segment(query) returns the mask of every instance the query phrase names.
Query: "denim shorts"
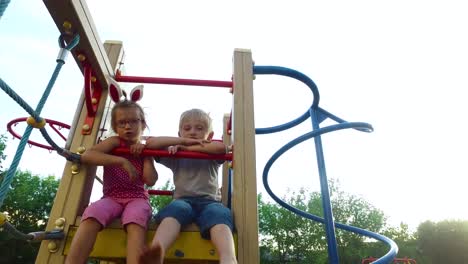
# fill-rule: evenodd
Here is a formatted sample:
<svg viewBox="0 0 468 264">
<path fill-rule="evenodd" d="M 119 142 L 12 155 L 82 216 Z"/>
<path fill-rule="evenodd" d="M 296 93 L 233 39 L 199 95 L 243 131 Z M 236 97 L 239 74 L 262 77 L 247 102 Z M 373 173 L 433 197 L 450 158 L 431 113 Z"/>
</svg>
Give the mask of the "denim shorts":
<svg viewBox="0 0 468 264">
<path fill-rule="evenodd" d="M 156 223 L 160 223 L 165 217 L 174 217 L 181 225 L 183 227 L 193 222 L 197 224 L 200 229 L 201 236 L 205 239 L 210 239 L 210 228 L 218 224 L 226 224 L 233 232 L 233 220 L 231 211 L 220 202 L 208 198 L 196 197 L 183 197 L 185 198 L 180 198 L 173 201 L 159 212 L 155 217 Z"/>
</svg>

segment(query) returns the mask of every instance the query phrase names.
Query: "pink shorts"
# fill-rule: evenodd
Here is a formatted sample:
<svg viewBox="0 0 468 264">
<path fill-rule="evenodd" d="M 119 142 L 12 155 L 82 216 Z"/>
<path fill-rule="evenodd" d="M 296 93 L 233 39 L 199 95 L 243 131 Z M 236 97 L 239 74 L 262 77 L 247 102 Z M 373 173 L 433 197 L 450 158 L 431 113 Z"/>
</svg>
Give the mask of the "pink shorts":
<svg viewBox="0 0 468 264">
<path fill-rule="evenodd" d="M 95 218 L 104 228 L 114 220 L 120 216 L 123 227 L 130 223 L 134 223 L 139 225 L 146 229 L 152 213 L 151 207 L 147 199 L 139 198 L 113 198 L 105 197 L 89 205 L 85 210 L 82 216 L 81 222 L 89 218 Z"/>
</svg>

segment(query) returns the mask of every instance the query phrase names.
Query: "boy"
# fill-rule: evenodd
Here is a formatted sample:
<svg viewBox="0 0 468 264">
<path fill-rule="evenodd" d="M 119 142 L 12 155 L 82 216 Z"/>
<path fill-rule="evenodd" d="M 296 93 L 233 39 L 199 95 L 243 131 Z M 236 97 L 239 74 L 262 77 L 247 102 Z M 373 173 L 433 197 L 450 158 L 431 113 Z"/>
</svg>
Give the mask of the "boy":
<svg viewBox="0 0 468 264">
<path fill-rule="evenodd" d="M 219 201 L 218 188 L 218 168 L 224 161 L 194 159 L 159 158 L 155 159 L 172 170 L 175 183 L 174 200 L 157 214 L 156 221 L 159 225 L 149 249 L 144 252 L 140 259 L 141 263 L 163 263 L 165 253 L 178 236 L 182 227 L 194 222 L 200 227 L 201 236 L 205 239 L 210 239 L 216 248 L 219 255 L 221 264 L 230 264 L 237 263 L 232 233 L 233 227 L 232 213 Z M 205 140 L 211 140 L 213 135 L 212 126 L 212 121 L 208 114 L 199 109 L 191 109 L 181 114 L 179 125 L 179 137 Z M 178 145 L 169 147 L 168 151 L 173 154 L 179 150 L 200 152 L 214 154 L 224 154 L 229 149 L 221 142 L 214 141 L 202 145 L 186 146 Z M 147 142 L 146 148 L 151 148 L 154 144 L 150 138 Z"/>
</svg>

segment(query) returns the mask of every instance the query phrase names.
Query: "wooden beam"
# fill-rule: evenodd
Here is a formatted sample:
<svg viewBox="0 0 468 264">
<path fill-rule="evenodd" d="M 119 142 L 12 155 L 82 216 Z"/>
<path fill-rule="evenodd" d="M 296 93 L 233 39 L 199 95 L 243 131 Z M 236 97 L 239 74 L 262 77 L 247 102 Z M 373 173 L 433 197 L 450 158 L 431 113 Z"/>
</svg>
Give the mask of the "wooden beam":
<svg viewBox="0 0 468 264">
<path fill-rule="evenodd" d="M 256 174 L 255 142 L 254 108 L 253 101 L 253 65 L 252 56 L 250 50 L 240 49 L 236 49 L 234 53 L 234 74 L 233 78 L 234 82 L 233 95 L 233 117 L 232 132 L 234 146 L 233 155 L 233 187 L 234 185 L 232 204 L 238 237 L 238 264 L 254 264 L 259 263 L 258 230 L 258 218 L 257 197 Z"/>
<path fill-rule="evenodd" d="M 63 34 L 70 32 L 73 36 L 77 33 L 80 37 L 80 42 L 72 51 L 73 57 L 80 68 L 83 72 L 83 63 L 88 63 L 93 68 L 93 74 L 97 79 L 102 87 L 108 87 L 106 76 L 113 76 L 115 68 L 110 62 L 103 45 L 100 39 L 85 0 L 44 0 L 44 2 L 59 31 Z M 84 62 L 80 61 L 78 57 L 80 54 L 85 56 L 86 58 Z M 63 26 L 68 22 L 71 27 Z"/>
<path fill-rule="evenodd" d="M 99 38 L 90 14 L 84 1 L 68 0 L 49 0 L 44 2 L 61 33 L 69 31 L 80 36 L 80 42 L 72 51 L 73 57 L 83 73 L 83 64 L 91 65 L 92 75 L 98 82 L 93 85 L 102 87 L 101 99 L 98 103 L 92 128 L 86 136 L 81 133 L 82 126 L 88 117 L 87 108 L 82 95 L 78 105 L 70 134 L 72 138 L 67 140 L 67 144 L 72 152 L 79 152 L 83 149 L 88 149 L 95 144 L 99 133 L 99 128 L 106 119 L 104 114 L 108 109 L 107 86 L 107 76 L 113 76 L 116 69 L 120 63 L 123 56 L 122 43 L 111 43 L 106 45 L 107 51 Z M 95 166 L 89 166 L 74 164 L 67 162 L 65 167 L 46 229 L 51 230 L 57 227 L 56 221 L 63 218 L 66 222 L 61 227 L 67 236 L 70 227 L 74 224 L 77 216 L 81 214 L 88 204 L 94 180 L 96 170 Z M 65 241 L 43 241 L 35 262 L 39 264 L 48 263 L 63 263 L 65 259 L 64 251 Z M 70 28 L 63 26 L 66 21 L 70 24 Z M 79 55 L 85 55 L 85 60 L 79 59 Z M 112 62 L 108 57 L 108 52 Z"/>
<path fill-rule="evenodd" d="M 223 164 L 222 171 L 222 182 L 221 191 L 222 203 L 226 206 L 228 206 L 228 196 L 231 191 L 229 188 L 229 174 L 230 166 L 231 162 L 226 162 Z M 229 114 L 225 114 L 223 118 L 223 140 L 225 145 L 227 146 L 231 145 L 231 138 L 228 129 L 228 124 L 230 119 L 230 115 Z"/>
</svg>

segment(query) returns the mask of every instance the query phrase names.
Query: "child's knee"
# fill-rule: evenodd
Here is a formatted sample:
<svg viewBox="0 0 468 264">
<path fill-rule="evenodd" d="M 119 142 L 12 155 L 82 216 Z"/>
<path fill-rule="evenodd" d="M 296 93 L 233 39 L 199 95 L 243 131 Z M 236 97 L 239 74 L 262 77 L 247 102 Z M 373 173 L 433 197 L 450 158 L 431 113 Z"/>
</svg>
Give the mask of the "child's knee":
<svg viewBox="0 0 468 264">
<path fill-rule="evenodd" d="M 163 221 L 165 219 L 169 217 L 176 219 L 179 223 L 179 224 L 183 226 L 191 223 L 193 218 L 193 210 L 191 206 L 191 205 L 186 202 L 180 200 L 176 200 L 172 202 L 159 213 L 156 217 L 156 222 L 159 223 Z"/>
</svg>

